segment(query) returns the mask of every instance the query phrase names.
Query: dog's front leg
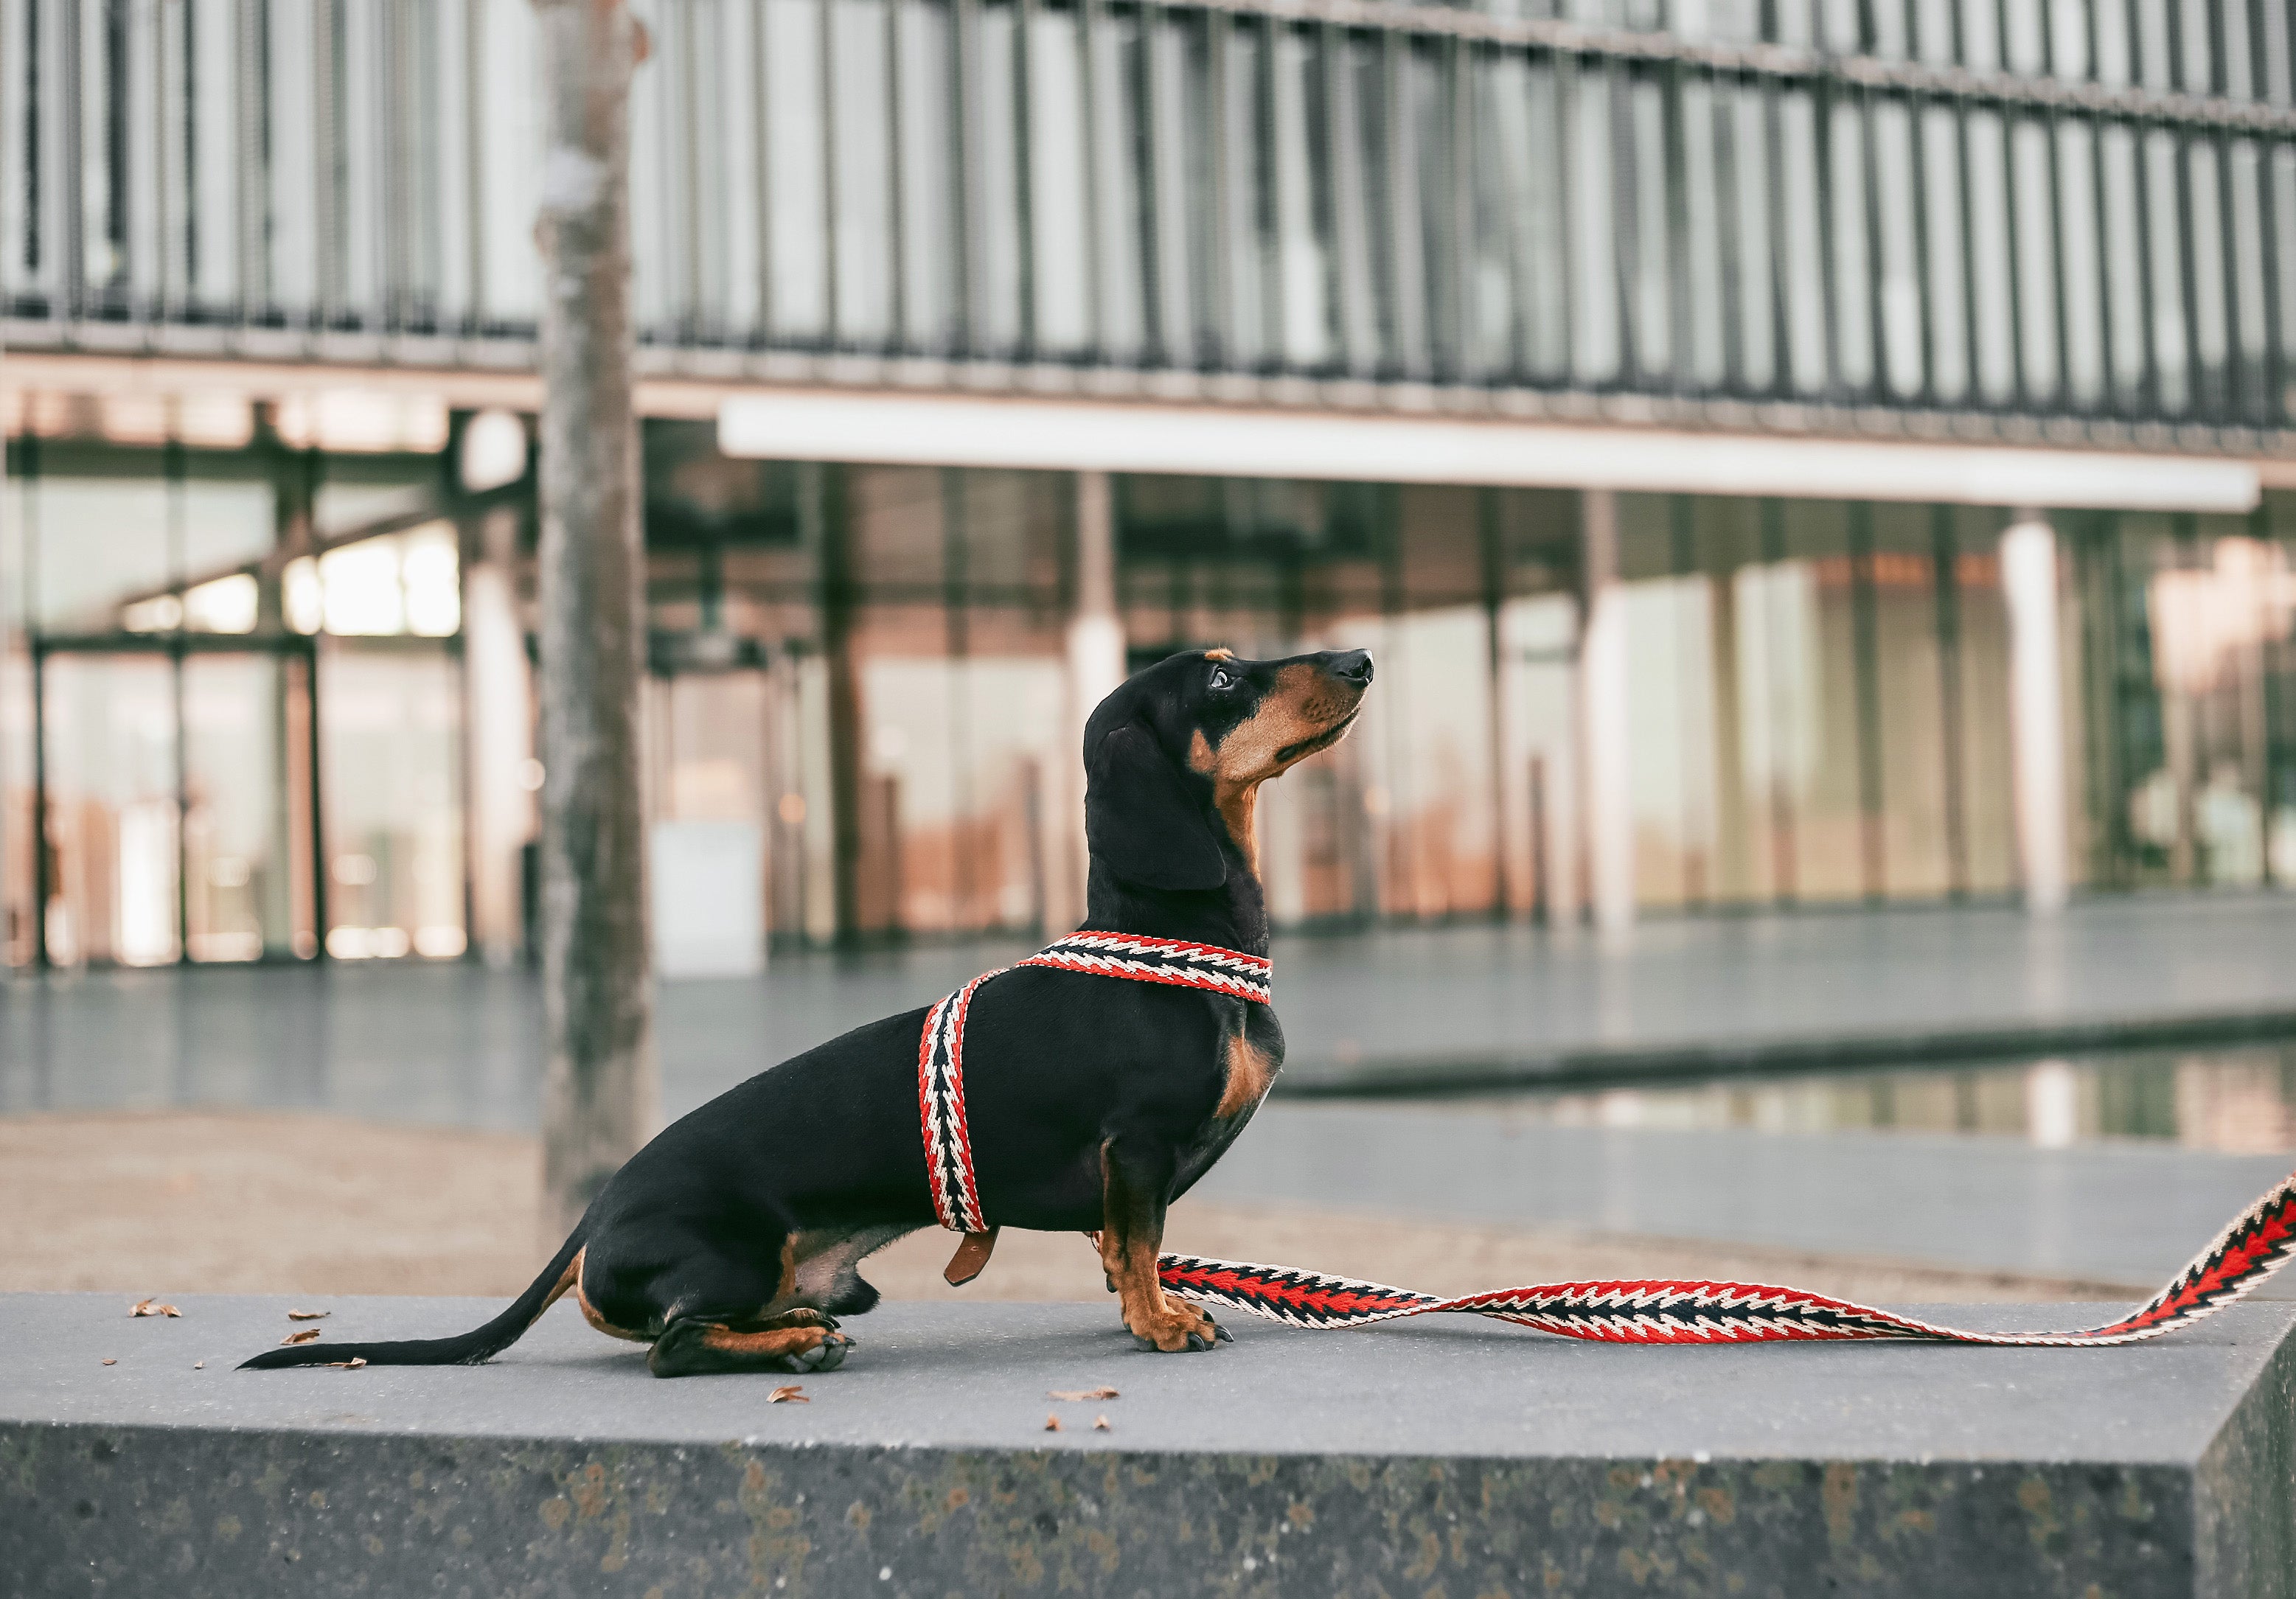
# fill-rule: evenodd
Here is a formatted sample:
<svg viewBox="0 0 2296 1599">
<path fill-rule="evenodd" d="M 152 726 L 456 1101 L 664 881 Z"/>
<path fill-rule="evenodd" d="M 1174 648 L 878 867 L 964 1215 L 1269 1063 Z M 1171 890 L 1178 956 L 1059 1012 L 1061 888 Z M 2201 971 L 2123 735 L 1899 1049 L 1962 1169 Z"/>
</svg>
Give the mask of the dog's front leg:
<svg viewBox="0 0 2296 1599">
<path fill-rule="evenodd" d="M 1105 1271 L 1119 1299 L 1124 1323 L 1142 1349 L 1168 1352 L 1202 1351 L 1230 1337 L 1208 1315 L 1188 1305 L 1168 1299 L 1162 1291 L 1157 1267 L 1174 1164 L 1169 1154 L 1142 1150 L 1119 1137 L 1103 1144 L 1103 1216 L 1099 1249 Z"/>
</svg>

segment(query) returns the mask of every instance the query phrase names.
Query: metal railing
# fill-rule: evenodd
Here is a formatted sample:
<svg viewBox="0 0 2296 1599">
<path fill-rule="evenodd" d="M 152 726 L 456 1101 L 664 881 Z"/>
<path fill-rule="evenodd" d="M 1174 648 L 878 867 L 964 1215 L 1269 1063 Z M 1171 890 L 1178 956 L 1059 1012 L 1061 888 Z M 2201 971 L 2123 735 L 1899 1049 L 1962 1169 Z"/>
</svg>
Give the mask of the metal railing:
<svg viewBox="0 0 2296 1599">
<path fill-rule="evenodd" d="M 2118 438 L 2166 424 L 2249 447 L 2283 446 L 2296 400 L 2296 127 L 2287 0 L 2092 0 L 2078 29 L 2041 0 L 1767 0 L 1669 31 L 1363 0 L 653 0 L 634 109 L 639 316 L 652 365 L 837 372 L 839 361 L 973 365 L 972 382 L 1218 385 L 1239 398 L 1333 383 L 1372 405 L 1423 390 L 1678 415 L 1767 406 L 1888 426 Z M 421 346 L 450 363 L 523 362 L 535 316 L 536 70 L 527 0 L 4 0 L 0 43 L 0 287 L 16 341 L 332 356 Z"/>
</svg>

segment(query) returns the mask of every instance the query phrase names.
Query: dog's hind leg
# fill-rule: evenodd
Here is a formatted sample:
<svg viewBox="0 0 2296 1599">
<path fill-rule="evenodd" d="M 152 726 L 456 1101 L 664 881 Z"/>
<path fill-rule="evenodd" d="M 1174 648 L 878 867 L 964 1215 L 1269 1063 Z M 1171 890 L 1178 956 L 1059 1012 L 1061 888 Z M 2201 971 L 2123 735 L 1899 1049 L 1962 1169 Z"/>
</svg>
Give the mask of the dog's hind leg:
<svg viewBox="0 0 2296 1599">
<path fill-rule="evenodd" d="M 672 1320 L 654 1343 L 647 1359 L 650 1370 L 659 1378 L 718 1373 L 749 1372 L 802 1373 L 832 1371 L 840 1365 L 854 1341 L 819 1322 L 774 1327 L 746 1327 L 703 1316 L 681 1316 Z"/>
</svg>

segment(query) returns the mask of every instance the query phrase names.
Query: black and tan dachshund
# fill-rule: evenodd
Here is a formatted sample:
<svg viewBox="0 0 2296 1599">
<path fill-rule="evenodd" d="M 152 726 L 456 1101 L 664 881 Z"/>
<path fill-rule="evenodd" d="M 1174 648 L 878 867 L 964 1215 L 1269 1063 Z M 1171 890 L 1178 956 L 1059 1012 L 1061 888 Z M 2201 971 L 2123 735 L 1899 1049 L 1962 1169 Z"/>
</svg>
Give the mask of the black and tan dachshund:
<svg viewBox="0 0 2296 1599">
<path fill-rule="evenodd" d="M 506 1349 L 570 1289 L 593 1327 L 648 1345 L 654 1374 L 833 1369 L 852 1346 L 833 1318 L 866 1312 L 880 1297 L 857 1269 L 870 1252 L 937 1221 L 920 1129 L 917 1072 L 922 1009 L 866 1025 L 755 1076 L 666 1128 L 606 1182 L 547 1268 L 504 1314 L 472 1332 L 436 1340 L 274 1349 L 245 1364 L 262 1369 L 362 1359 L 377 1365 L 479 1363 Z M 1227 1336 L 1205 1313 L 1164 1296 L 1156 1272 L 1167 1207 L 1210 1168 L 1259 1105 L 1283 1058 L 1283 1037 L 1268 1005 L 1205 990 L 1022 966 L 980 988 L 970 1008 L 965 1051 L 966 1101 L 978 1177 L 996 1225 L 1100 1234 L 1102 1260 L 1126 1324 L 1142 1347 L 1168 1352 L 1210 1349 Z M 1255 663 L 1213 650 L 1173 656 L 1128 680 L 1095 710 L 1086 732 L 1088 929 L 1183 939 L 1265 955 L 1268 933 L 1253 827 L 1259 785 L 1344 736 L 1373 678 L 1372 659 L 1361 650 Z"/>
</svg>

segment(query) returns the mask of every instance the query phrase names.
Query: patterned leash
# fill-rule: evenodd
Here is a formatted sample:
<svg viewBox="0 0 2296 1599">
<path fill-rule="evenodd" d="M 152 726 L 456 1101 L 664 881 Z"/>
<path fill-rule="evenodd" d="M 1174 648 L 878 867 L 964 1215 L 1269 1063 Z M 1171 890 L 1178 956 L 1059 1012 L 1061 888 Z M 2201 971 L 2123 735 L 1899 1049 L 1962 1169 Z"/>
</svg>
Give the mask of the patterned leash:
<svg viewBox="0 0 2296 1599">
<path fill-rule="evenodd" d="M 1159 1275 L 1166 1292 L 1193 1303 L 1306 1328 L 1346 1328 L 1436 1313 L 1476 1314 L 1572 1339 L 1636 1344 L 1698 1344 L 1837 1341 L 1913 1341 L 2000 1346 L 2100 1346 L 2148 1340 L 2197 1322 L 2253 1291 L 2296 1253 L 2296 1175 L 2291 1175 L 2231 1223 L 2158 1294 L 2135 1313 L 2100 1326 L 2064 1332 L 1985 1332 L 1950 1328 L 1807 1291 L 1769 1285 L 1690 1280 L 1591 1281 L 1529 1285 L 1451 1298 L 1293 1268 L 1175 1255 L 1159 1257 Z M 969 1280 L 986 1262 L 992 1233 L 979 1196 L 964 1107 L 962 1061 L 964 1023 L 972 996 L 996 972 L 975 979 L 932 1008 L 923 1029 L 919 1064 L 920 1112 L 941 1226 L 969 1235 L 949 1273 L 952 1281 Z M 1195 988 L 1267 1002 L 1272 968 L 1266 959 L 1205 945 L 1103 932 L 1081 932 L 1063 939 L 1020 964 Z"/>
</svg>

